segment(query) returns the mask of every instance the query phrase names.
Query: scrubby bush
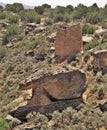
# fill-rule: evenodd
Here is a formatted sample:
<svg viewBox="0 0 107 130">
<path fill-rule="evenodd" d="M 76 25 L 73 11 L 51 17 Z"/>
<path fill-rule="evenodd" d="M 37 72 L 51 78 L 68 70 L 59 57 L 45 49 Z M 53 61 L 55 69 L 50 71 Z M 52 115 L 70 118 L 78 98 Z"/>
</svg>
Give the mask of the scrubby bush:
<svg viewBox="0 0 107 130">
<path fill-rule="evenodd" d="M 54 18 L 54 22 L 57 22 L 64 21 L 64 17 L 63 14 L 59 13 L 61 14 L 56 14 Z"/>
<path fill-rule="evenodd" d="M 66 14 L 64 17 L 64 22 L 68 23 L 69 21 L 70 23 L 70 16 Z"/>
<path fill-rule="evenodd" d="M 3 37 L 2 41 L 2 45 L 5 45 L 11 41 L 13 40 L 11 39 L 18 38 L 20 31 L 19 27 L 15 24 L 13 24 L 9 26 L 6 32 Z"/>
<path fill-rule="evenodd" d="M 107 3 L 104 8 L 104 14 L 106 18 L 107 16 Z"/>
<path fill-rule="evenodd" d="M 12 11 L 13 9 L 13 12 L 17 13 L 21 11 L 22 10 L 24 10 L 24 8 L 22 4 L 20 3 L 13 3 L 12 7 L 13 5 L 12 9 L 13 7 Z"/>
<path fill-rule="evenodd" d="M 89 8 L 90 12 L 98 12 L 100 9 L 97 4 L 98 3 L 93 3 Z"/>
<path fill-rule="evenodd" d="M 0 118 L 0 130 L 8 130 L 9 129 L 9 125 L 8 124 L 4 119 Z"/>
<path fill-rule="evenodd" d="M 12 11 L 12 5 L 10 4 L 6 4 L 5 9 L 8 11 Z"/>
<path fill-rule="evenodd" d="M 7 11 L 13 11 L 14 13 L 18 13 L 22 10 L 24 10 L 24 8 L 22 4 L 20 3 L 15 3 L 11 4 L 7 4 L 5 8 Z"/>
<path fill-rule="evenodd" d="M 52 7 L 50 6 L 52 5 L 44 4 L 41 6 L 45 9 L 48 9 Z"/>
<path fill-rule="evenodd" d="M 49 19 L 45 21 L 45 25 L 47 26 L 52 25 L 53 21 L 50 19 Z"/>
<path fill-rule="evenodd" d="M 73 19 L 80 19 L 85 18 L 88 12 L 88 8 L 82 4 L 79 4 L 75 9 L 73 13 Z"/>
<path fill-rule="evenodd" d="M 6 14 L 7 13 L 3 12 L 1 13 L 0 14 L 0 19 L 5 19 L 6 18 Z"/>
<path fill-rule="evenodd" d="M 55 23 L 58 22 L 62 22 L 60 21 L 65 22 L 70 22 L 71 18 L 70 14 L 71 16 L 70 12 L 72 12 L 72 8 L 71 10 L 72 6 L 62 7 L 64 6 L 57 6 L 56 8 L 50 11 L 50 15 L 49 18 L 50 16 L 51 20 L 52 18 Z"/>
<path fill-rule="evenodd" d="M 8 17 L 9 23 L 13 24 L 14 23 L 18 23 L 19 19 L 19 16 L 15 15 L 9 15 Z"/>
<path fill-rule="evenodd" d="M 84 49 L 87 50 L 91 49 L 101 44 L 101 42 L 97 40 L 94 40 L 84 45 Z"/>
<path fill-rule="evenodd" d="M 37 13 L 41 15 L 44 13 L 44 7 L 42 6 L 37 6 L 34 8 Z"/>
<path fill-rule="evenodd" d="M 4 57 L 6 55 L 6 51 L 5 47 L 1 46 L 3 47 L 0 47 L 0 59 Z"/>
<path fill-rule="evenodd" d="M 37 129 L 43 130 L 47 129 L 45 130 L 51 130 L 49 129 L 54 130 L 95 130 L 99 129 L 103 126 L 105 125 L 106 117 L 99 108 L 94 109 L 93 107 L 93 109 L 88 106 L 86 106 L 82 105 L 80 110 L 79 111 L 75 110 L 70 107 L 62 111 L 62 113 L 58 111 L 55 111 L 51 114 L 49 114 L 49 118 L 50 116 L 51 118 L 50 122 L 47 117 L 38 113 L 33 112 L 29 114 L 28 113 L 27 119 L 31 121 L 32 120 L 34 122 L 36 130 Z"/>
<path fill-rule="evenodd" d="M 107 30 L 103 35 L 102 43 L 103 42 L 107 42 Z"/>
<path fill-rule="evenodd" d="M 34 49 L 37 45 L 41 43 L 41 40 L 37 38 L 38 39 L 35 39 L 32 41 L 26 44 L 25 49 L 26 52 L 30 50 L 30 49 Z"/>
<path fill-rule="evenodd" d="M 4 10 L 3 9 L 3 6 L 1 4 L 0 6 L 0 11 Z"/>
<path fill-rule="evenodd" d="M 68 14 L 72 13 L 74 9 L 72 5 L 67 5 L 66 7 L 66 11 Z"/>
<path fill-rule="evenodd" d="M 21 20 L 26 22 L 30 22 L 33 23 L 31 22 L 40 23 L 40 18 L 37 13 L 33 10 L 23 10 L 25 11 L 21 11 L 19 14 L 21 18 Z"/>
<path fill-rule="evenodd" d="M 94 25 L 88 24 L 84 24 L 82 28 L 82 33 L 85 34 L 93 34 L 95 30 L 93 26 Z"/>
<path fill-rule="evenodd" d="M 88 13 L 86 18 L 86 22 L 93 24 L 96 24 L 102 21 L 103 17 L 103 15 L 99 12 L 100 13 L 96 12 L 94 13 L 93 11 L 92 13 Z"/>
</svg>

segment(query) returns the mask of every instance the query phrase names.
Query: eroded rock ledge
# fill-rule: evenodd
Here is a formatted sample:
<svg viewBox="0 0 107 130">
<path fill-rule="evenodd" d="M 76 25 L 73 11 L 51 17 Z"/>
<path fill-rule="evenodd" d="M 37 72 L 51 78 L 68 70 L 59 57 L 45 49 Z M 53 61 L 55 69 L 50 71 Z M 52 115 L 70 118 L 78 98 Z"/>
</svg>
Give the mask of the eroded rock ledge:
<svg viewBox="0 0 107 130">
<path fill-rule="evenodd" d="M 68 107 L 72 107 L 72 108 L 76 109 L 78 105 L 79 105 L 83 102 L 82 99 L 83 98 L 78 98 L 76 99 L 69 100 L 57 101 L 52 103 L 48 105 L 42 106 L 31 106 L 33 107 L 28 106 L 24 106 L 20 107 L 16 110 L 11 112 L 10 114 L 14 117 L 15 117 L 21 120 L 22 121 L 26 121 L 26 118 L 27 114 L 33 111 L 40 112 L 38 113 L 45 114 L 47 116 L 49 115 L 47 114 L 54 112 L 55 110 L 59 110 L 60 112 Z"/>
<path fill-rule="evenodd" d="M 32 75 L 31 77 L 25 80 L 21 83 L 21 85 L 20 89 L 23 90 L 31 89 L 32 87 L 32 98 L 28 101 L 27 106 L 23 106 L 12 112 L 12 115 L 18 118 L 23 119 L 23 116 L 25 119 L 25 115 L 30 112 L 33 111 L 39 112 L 42 113 L 49 113 L 54 111 L 55 110 L 62 110 L 66 108 L 67 107 L 71 106 L 74 108 L 75 108 L 80 104 L 82 103 L 82 95 L 86 87 L 86 78 L 85 73 L 80 70 L 76 68 L 72 68 L 64 66 L 56 66 L 58 67 L 47 68 L 47 70 L 41 70 Z"/>
</svg>

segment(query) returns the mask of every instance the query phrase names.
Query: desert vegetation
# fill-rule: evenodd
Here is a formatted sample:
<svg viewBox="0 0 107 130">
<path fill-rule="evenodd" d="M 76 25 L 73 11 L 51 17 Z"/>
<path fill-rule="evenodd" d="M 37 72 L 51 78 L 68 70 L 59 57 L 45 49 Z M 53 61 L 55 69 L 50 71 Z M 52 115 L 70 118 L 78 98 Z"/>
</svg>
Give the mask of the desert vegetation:
<svg viewBox="0 0 107 130">
<path fill-rule="evenodd" d="M 15 3 L 11 4 L 8 4 L 4 7 L 0 5 L 0 130 L 17 130 L 15 129 L 22 130 L 30 129 L 35 130 L 98 130 L 107 130 L 107 106 L 105 111 L 99 106 L 107 102 L 107 79 L 106 68 L 103 75 L 100 69 L 96 74 L 93 68 L 92 62 L 93 58 L 93 52 L 101 50 L 107 50 L 107 4 L 101 8 L 95 3 L 89 7 L 82 4 L 79 4 L 76 8 L 71 5 L 63 6 L 57 6 L 54 8 L 47 4 L 44 4 L 40 6 L 35 6 L 34 9 L 25 9 L 23 5 L 19 3 Z M 70 107 L 62 111 L 56 111 L 52 113 L 44 115 L 33 111 L 26 116 L 26 121 L 24 122 L 17 119 L 13 117 L 7 119 L 9 113 L 13 110 L 17 108 L 26 104 L 25 100 L 29 100 L 29 92 L 25 91 L 19 91 L 20 87 L 20 82 L 24 80 L 34 73 L 49 67 L 53 67 L 58 65 L 55 61 L 55 46 L 56 32 L 60 23 L 66 23 L 72 25 L 76 23 L 80 23 L 83 36 L 91 37 L 91 41 L 83 41 L 83 45 L 84 53 L 78 53 L 68 65 L 63 63 L 60 65 L 70 66 L 71 68 L 75 67 L 84 71 L 86 75 L 87 79 L 87 88 L 82 96 L 84 101 L 76 110 Z M 99 34 L 98 30 L 102 30 Z M 31 128 L 28 128 L 29 123 Z"/>
</svg>

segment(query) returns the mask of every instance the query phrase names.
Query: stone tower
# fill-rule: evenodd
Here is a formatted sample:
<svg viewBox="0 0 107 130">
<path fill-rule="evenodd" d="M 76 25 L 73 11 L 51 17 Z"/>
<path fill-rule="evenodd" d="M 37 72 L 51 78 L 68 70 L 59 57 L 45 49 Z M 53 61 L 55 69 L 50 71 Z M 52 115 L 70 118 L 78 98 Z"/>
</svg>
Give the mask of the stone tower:
<svg viewBox="0 0 107 130">
<path fill-rule="evenodd" d="M 66 24 L 61 24 L 63 25 L 60 25 L 57 31 L 56 37 L 55 52 L 56 60 L 60 60 L 63 59 L 63 60 L 69 57 L 70 57 L 78 52 L 84 51 L 83 50 L 82 35 L 82 31 L 80 25 L 80 24 L 75 25 L 71 26 L 70 26 Z"/>
</svg>

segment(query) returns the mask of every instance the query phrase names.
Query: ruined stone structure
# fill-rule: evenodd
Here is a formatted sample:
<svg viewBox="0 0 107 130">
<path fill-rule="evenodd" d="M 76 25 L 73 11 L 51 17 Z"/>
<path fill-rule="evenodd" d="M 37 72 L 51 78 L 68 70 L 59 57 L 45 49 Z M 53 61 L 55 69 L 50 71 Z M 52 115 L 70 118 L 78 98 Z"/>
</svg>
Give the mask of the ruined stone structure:
<svg viewBox="0 0 107 130">
<path fill-rule="evenodd" d="M 65 67 L 52 67 L 49 71 L 49 69 L 41 71 L 35 74 L 29 78 L 30 79 L 26 81 L 26 80 L 22 83 L 21 84 L 21 90 L 25 90 L 33 88 L 32 89 L 32 97 L 28 102 L 27 106 L 24 107 L 24 110 L 28 111 L 34 109 L 35 109 L 35 111 L 42 113 L 47 113 L 59 109 L 57 110 L 62 110 L 69 106 L 71 106 L 74 108 L 78 106 L 78 105 L 82 103 L 82 95 L 86 88 L 86 78 L 85 73 L 77 69 L 73 69 Z M 16 115 L 22 114 L 21 111 L 22 108 L 16 110 Z M 21 113 L 17 113 L 18 111 Z"/>
<path fill-rule="evenodd" d="M 73 26 L 69 26 L 66 24 L 62 24 L 64 25 L 60 25 L 57 31 L 56 37 L 55 52 L 56 60 L 59 60 L 64 59 L 68 57 L 73 55 L 75 53 L 79 52 L 83 50 L 82 36 L 82 32 L 81 29 L 80 24 L 78 24 Z"/>
<path fill-rule="evenodd" d="M 98 51 L 92 54 L 93 55 L 93 59 L 92 64 L 96 72 L 100 70 L 102 70 L 103 73 L 107 73 L 107 50 L 102 50 Z"/>
</svg>

